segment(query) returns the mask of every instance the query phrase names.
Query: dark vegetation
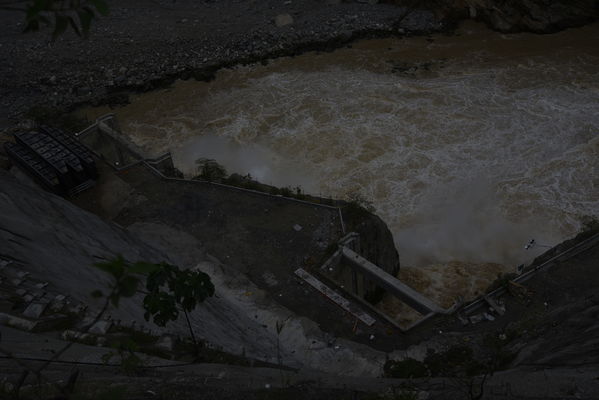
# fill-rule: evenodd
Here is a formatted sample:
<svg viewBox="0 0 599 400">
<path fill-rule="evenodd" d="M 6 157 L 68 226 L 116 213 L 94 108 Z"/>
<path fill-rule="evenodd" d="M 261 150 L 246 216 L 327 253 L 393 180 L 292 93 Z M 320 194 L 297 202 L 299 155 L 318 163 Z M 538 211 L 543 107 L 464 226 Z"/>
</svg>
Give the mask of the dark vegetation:
<svg viewBox="0 0 599 400">
<path fill-rule="evenodd" d="M 218 183 L 280 196 L 322 204 L 341 207 L 345 215 L 351 219 L 361 219 L 369 216 L 376 212 L 372 203 L 359 193 L 350 193 L 347 200 L 338 200 L 314 196 L 304 193 L 302 188 L 298 186 L 277 187 L 261 183 L 252 177 L 250 174 L 242 175 L 235 173 L 229 175 L 226 168 L 213 159 L 202 158 L 197 160 L 196 159 L 197 171 L 196 175 L 191 179 Z"/>
<path fill-rule="evenodd" d="M 62 34 L 69 28 L 79 36 L 84 37 L 88 36 L 92 21 L 101 15 L 106 16 L 109 11 L 107 3 L 103 0 L 34 0 L 25 2 L 25 4 L 21 6 L 20 2 L 3 0 L 0 4 L 0 10 L 18 11 L 25 14 L 25 25 L 24 32 L 33 32 L 38 31 L 42 28 L 49 28 L 52 32 L 52 38 L 55 39 Z"/>
<path fill-rule="evenodd" d="M 519 275 L 515 273 L 500 273 L 497 277 L 488 287 L 485 292 L 489 293 L 501 287 L 506 288 L 508 287 L 510 281 L 512 281 Z"/>
<path fill-rule="evenodd" d="M 385 363 L 384 370 L 385 377 L 402 378 L 406 379 L 430 377 L 470 377 L 490 374 L 508 367 L 515 358 L 516 354 L 507 349 L 508 344 L 516 337 L 514 333 L 497 335 L 493 334 L 486 335 L 483 339 L 482 345 L 484 349 L 483 355 L 477 355 L 471 346 L 461 345 L 456 345 L 441 352 L 429 351 L 424 360 L 420 361 L 410 358 L 399 361 L 390 360 Z"/>
<path fill-rule="evenodd" d="M 110 305 L 118 308 L 121 298 L 130 298 L 138 293 L 142 281 L 141 277 L 145 277 L 145 287 L 143 305 L 145 312 L 144 316 L 147 321 L 152 320 L 157 326 L 165 326 L 167 322 L 177 320 L 181 309 L 185 313 L 190 334 L 196 351 L 201 348 L 196 339 L 192 328 L 187 317 L 187 312 L 191 311 L 200 303 L 214 294 L 214 287 L 208 275 L 200 271 L 182 270 L 175 266 L 165 263 L 156 264 L 140 261 L 131 263 L 119 255 L 112 260 L 96 263 L 96 267 L 110 274 L 113 278 L 113 285 L 106 295 L 99 290 L 95 290 L 91 293 L 92 297 L 105 299 L 102 307 L 90 323 L 83 328 L 82 332 L 85 336 L 93 326 L 103 318 Z M 136 354 L 143 347 L 154 343 L 154 337 L 144 333 L 125 329 L 122 335 L 113 335 L 108 344 L 113 350 L 102 357 L 105 364 L 116 358 L 123 371 L 128 374 L 136 373 L 143 365 L 142 359 Z M 8 349 L 0 348 L 0 352 L 6 357 L 15 360 L 23 369 L 23 379 L 5 395 L 16 399 L 20 398 L 20 389 L 29 373 L 36 377 L 39 397 L 44 383 L 50 381 L 42 374 L 48 367 L 59 360 L 60 356 L 72 347 L 75 341 L 71 341 L 54 353 L 52 357 L 36 368 L 28 366 Z M 70 384 L 65 387 L 53 382 L 50 386 L 67 398 L 71 397 L 78 375 L 74 373 L 69 379 Z M 96 344 L 93 337 L 89 335 L 77 341 L 88 344 Z"/>
<path fill-rule="evenodd" d="M 224 167 L 212 159 L 202 158 L 197 160 L 196 159 L 197 173 L 192 179 L 217 183 L 270 194 L 276 196 L 280 196 L 322 204 L 336 206 L 339 202 L 333 199 L 322 198 L 305 194 L 300 186 L 292 187 L 277 187 L 261 183 L 252 177 L 250 174 L 242 175 L 235 173 L 229 175 Z"/>
<path fill-rule="evenodd" d="M 343 209 L 346 216 L 351 219 L 355 219 L 359 220 L 367 216 L 376 212 L 372 202 L 367 199 L 359 193 L 355 192 L 349 194 L 348 199 L 345 203 Z"/>
</svg>

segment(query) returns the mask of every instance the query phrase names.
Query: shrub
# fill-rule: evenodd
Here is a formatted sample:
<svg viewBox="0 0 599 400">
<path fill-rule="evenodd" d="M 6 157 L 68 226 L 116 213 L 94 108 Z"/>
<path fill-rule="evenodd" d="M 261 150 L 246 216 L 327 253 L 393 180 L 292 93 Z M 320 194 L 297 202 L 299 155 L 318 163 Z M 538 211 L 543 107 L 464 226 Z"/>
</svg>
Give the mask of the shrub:
<svg viewBox="0 0 599 400">
<path fill-rule="evenodd" d="M 353 192 L 347 195 L 347 207 L 350 208 L 362 209 L 370 213 L 375 213 L 376 209 L 370 200 L 366 199 L 363 195 L 357 192 Z"/>
<path fill-rule="evenodd" d="M 470 376 L 479 374 L 482 371 L 484 371 L 484 365 L 473 358 L 473 350 L 469 347 L 460 345 L 456 345 L 443 352 L 430 352 L 427 356 L 424 361 L 432 376 Z"/>
<path fill-rule="evenodd" d="M 407 358 L 407 359 L 399 361 L 389 360 L 385 363 L 384 368 L 384 373 L 386 377 L 399 378 L 416 378 L 425 377 L 429 375 L 429 371 L 424 363 L 417 360 L 411 358 Z"/>
<path fill-rule="evenodd" d="M 291 189 L 287 187 L 282 187 L 284 188 L 280 188 L 279 192 L 282 196 L 287 197 L 292 197 L 293 193 Z"/>
<path fill-rule="evenodd" d="M 581 219 L 581 228 L 578 236 L 589 237 L 599 232 L 599 218 L 592 216 L 583 216 Z"/>
<path fill-rule="evenodd" d="M 102 356 L 102 360 L 104 364 L 108 364 L 112 358 L 117 357 L 119 362 L 120 367 L 125 374 L 130 375 L 136 373 L 143 365 L 143 361 L 136 353 L 139 349 L 136 343 L 130 339 L 123 339 L 125 340 L 118 341 L 112 344 L 114 351 L 107 353 Z"/>
<path fill-rule="evenodd" d="M 501 287 L 506 287 L 506 289 L 509 282 L 514 280 L 518 275 L 515 273 L 500 273 L 494 281 L 487 288 L 485 293 L 488 293 Z"/>
<path fill-rule="evenodd" d="M 219 182 L 226 178 L 227 172 L 225 168 L 214 160 L 205 158 L 201 158 L 196 161 L 198 175 L 192 179 L 196 179 L 205 180 L 211 182 Z"/>
</svg>

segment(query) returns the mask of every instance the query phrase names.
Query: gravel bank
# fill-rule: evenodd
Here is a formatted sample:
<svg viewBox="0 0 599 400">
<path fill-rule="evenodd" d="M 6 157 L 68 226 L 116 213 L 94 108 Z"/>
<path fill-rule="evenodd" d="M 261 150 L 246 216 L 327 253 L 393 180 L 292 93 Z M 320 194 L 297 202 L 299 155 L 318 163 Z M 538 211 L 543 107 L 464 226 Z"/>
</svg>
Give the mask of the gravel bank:
<svg viewBox="0 0 599 400">
<path fill-rule="evenodd" d="M 110 1 L 111 15 L 94 22 L 89 40 L 81 40 L 70 31 L 52 43 L 48 31 L 22 35 L 22 14 L 4 11 L 0 13 L 0 76 L 1 98 L 0 129 L 10 127 L 35 105 L 63 110 L 82 103 L 100 104 L 105 103 L 116 104 L 126 102 L 128 92 L 150 90 L 167 84 L 178 78 L 210 79 L 217 69 L 235 64 L 261 61 L 273 57 L 296 54 L 310 50 L 325 50 L 335 48 L 357 38 L 378 36 L 423 34 L 445 30 L 447 26 L 428 11 L 413 11 L 405 17 L 406 9 L 392 5 L 318 0 L 224 0 L 218 1 L 202 0 L 130 0 L 125 7 L 117 1 Z M 287 25 L 277 26 L 277 16 L 289 14 L 278 21 Z"/>
</svg>

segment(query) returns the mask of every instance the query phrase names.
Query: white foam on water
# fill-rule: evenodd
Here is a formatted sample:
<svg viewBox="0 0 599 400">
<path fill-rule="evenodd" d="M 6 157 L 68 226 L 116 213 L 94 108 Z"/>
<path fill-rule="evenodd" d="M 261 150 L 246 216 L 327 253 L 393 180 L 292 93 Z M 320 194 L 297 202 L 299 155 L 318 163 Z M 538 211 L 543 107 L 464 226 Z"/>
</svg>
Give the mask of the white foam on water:
<svg viewBox="0 0 599 400">
<path fill-rule="evenodd" d="M 410 265 L 420 265 L 433 261 L 463 260 L 515 264 L 522 260 L 521 244 L 531 237 L 553 244 L 578 229 L 578 215 L 597 214 L 596 151 L 590 143 L 599 131 L 598 93 L 572 84 L 562 77 L 564 68 L 554 69 L 559 81 L 549 72 L 537 75 L 538 63 L 483 69 L 457 63 L 444 68 L 443 74 L 415 79 L 392 74 L 334 67 L 318 72 L 292 71 L 274 73 L 244 81 L 242 86 L 211 93 L 208 99 L 191 99 L 186 109 L 179 109 L 156 126 L 137 121 L 128 126 L 140 146 L 156 146 L 154 139 L 139 133 L 158 128 L 164 144 L 173 150 L 180 166 L 187 172 L 196 158 L 207 157 L 220 161 L 232 172 L 249 173 L 267 183 L 308 186 L 309 191 L 340 197 L 356 191 L 371 200 L 394 233 L 403 259 Z"/>
<path fill-rule="evenodd" d="M 124 113 L 121 125 L 135 143 L 152 152 L 173 151 L 178 166 L 191 175 L 197 158 L 213 158 L 225 165 L 229 172 L 248 173 L 264 182 L 282 186 L 301 186 L 310 193 L 342 198 L 355 191 L 370 200 L 393 232 L 403 265 L 423 267 L 458 261 L 465 263 L 500 263 L 511 269 L 543 249 L 527 252 L 522 248 L 532 236 L 540 243 L 554 245 L 578 231 L 581 215 L 599 215 L 599 68 L 599 56 L 584 53 L 568 58 L 555 53 L 510 59 L 494 58 L 484 49 L 440 61 L 416 75 L 394 74 L 381 51 L 343 50 L 343 58 L 330 65 L 324 62 L 334 56 L 308 54 L 297 58 L 298 68 L 291 59 L 277 60 L 270 67 L 252 66 L 225 72 L 213 83 L 187 84 L 179 95 L 176 88 L 142 105 L 143 111 Z"/>
<path fill-rule="evenodd" d="M 202 135 L 190 139 L 181 144 L 174 147 L 174 165 L 188 177 L 193 177 L 199 173 L 196 161 L 203 158 L 217 160 L 222 165 L 226 167 L 228 173 L 240 173 L 244 175 L 249 175 L 260 182 L 281 187 L 289 186 L 290 181 L 294 183 L 294 187 L 298 186 L 305 190 L 313 192 L 315 188 L 313 181 L 307 177 L 291 173 L 294 165 L 267 148 L 254 143 L 242 144 L 219 136 L 209 135 Z"/>
</svg>

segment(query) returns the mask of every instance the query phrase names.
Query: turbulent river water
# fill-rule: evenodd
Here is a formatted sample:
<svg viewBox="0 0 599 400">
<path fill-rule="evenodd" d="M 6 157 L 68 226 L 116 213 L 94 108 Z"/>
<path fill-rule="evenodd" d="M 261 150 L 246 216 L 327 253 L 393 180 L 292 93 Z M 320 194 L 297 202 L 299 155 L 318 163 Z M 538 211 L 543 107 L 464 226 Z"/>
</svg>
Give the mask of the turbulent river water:
<svg viewBox="0 0 599 400">
<path fill-rule="evenodd" d="M 210 157 L 225 165 L 229 172 L 249 173 L 258 180 L 280 186 L 301 186 L 306 192 L 341 198 L 357 193 L 371 202 L 393 232 L 403 265 L 406 279 L 444 304 L 457 294 L 471 296 L 493 280 L 499 271 L 510 271 L 543 249 L 523 250 L 523 246 L 533 237 L 541 244 L 553 245 L 577 232 L 581 215 L 599 215 L 599 24 L 551 35 L 503 35 L 469 22 L 453 36 L 367 40 L 330 53 L 314 53 L 271 61 L 268 65 L 243 66 L 219 72 L 215 81 L 208 83 L 185 81 L 165 90 L 136 96 L 130 105 L 116 110 L 123 131 L 150 155 L 172 150 L 177 166 L 191 175 L 196 158 Z M 91 117 L 107 110 L 86 110 Z"/>
</svg>

